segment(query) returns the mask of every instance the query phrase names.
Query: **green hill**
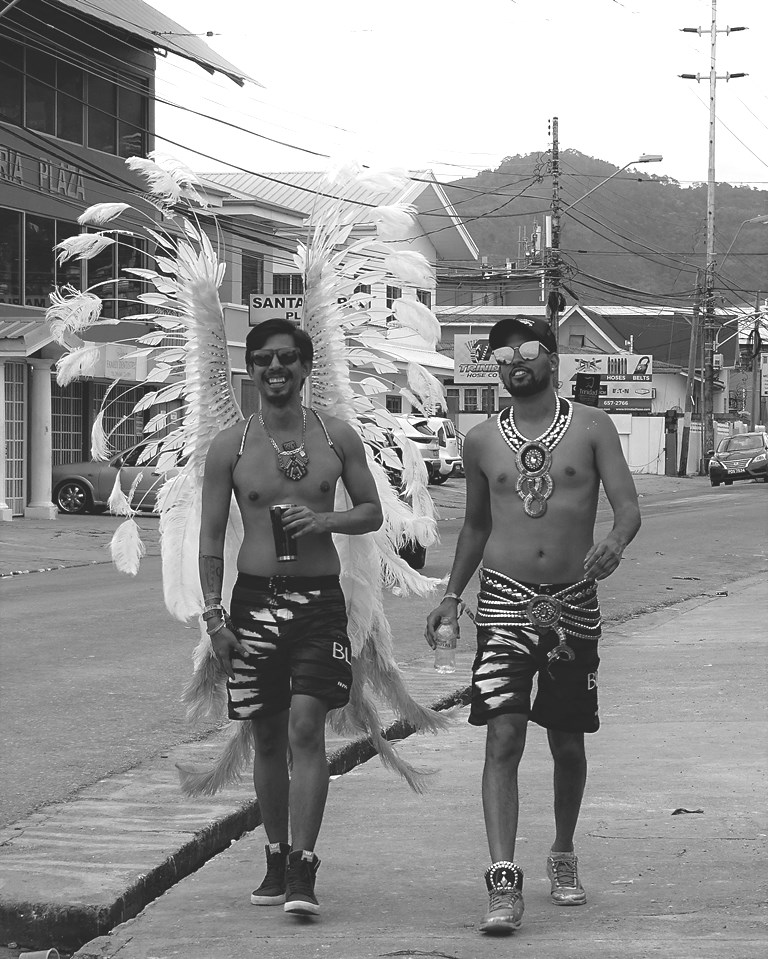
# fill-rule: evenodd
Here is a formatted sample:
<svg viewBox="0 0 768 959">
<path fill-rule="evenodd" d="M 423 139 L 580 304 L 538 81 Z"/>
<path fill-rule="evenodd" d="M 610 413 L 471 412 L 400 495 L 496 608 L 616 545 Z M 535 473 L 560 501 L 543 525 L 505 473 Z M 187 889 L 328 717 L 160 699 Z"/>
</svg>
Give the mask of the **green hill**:
<svg viewBox="0 0 768 959">
<path fill-rule="evenodd" d="M 698 269 L 703 272 L 706 260 L 706 182 L 684 188 L 674 179 L 652 175 L 652 166 L 639 165 L 617 175 L 562 217 L 561 247 L 566 273 L 565 284 L 580 302 L 596 304 L 691 305 Z M 488 263 L 521 262 L 520 233 L 529 236 L 550 210 L 553 187 L 550 157 L 546 153 L 507 157 L 495 171 L 486 170 L 475 176 L 446 185 L 447 192 Z M 715 199 L 715 248 L 718 258 L 715 284 L 720 305 L 754 304 L 756 292 L 768 293 L 768 223 L 745 223 L 750 218 L 768 214 L 768 191 L 717 183 Z M 560 152 L 561 210 L 567 207 L 617 170 L 616 166 L 570 149 Z M 735 237 L 730 254 L 723 259 Z"/>
</svg>

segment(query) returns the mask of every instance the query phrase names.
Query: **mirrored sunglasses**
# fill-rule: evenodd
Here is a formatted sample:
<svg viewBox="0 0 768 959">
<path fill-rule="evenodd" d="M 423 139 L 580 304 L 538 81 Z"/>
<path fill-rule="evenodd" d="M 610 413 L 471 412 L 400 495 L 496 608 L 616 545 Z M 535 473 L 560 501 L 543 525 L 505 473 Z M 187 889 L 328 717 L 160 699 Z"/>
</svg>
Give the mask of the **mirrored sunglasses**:
<svg viewBox="0 0 768 959">
<path fill-rule="evenodd" d="M 502 347 L 493 351 L 493 356 L 496 362 L 500 365 L 511 365 L 514 361 L 516 353 L 519 353 L 520 358 L 524 360 L 533 360 L 537 358 L 541 349 L 548 354 L 551 352 L 539 341 L 535 340 L 523 342 L 519 347 Z"/>
<path fill-rule="evenodd" d="M 261 367 L 267 367 L 271 365 L 274 357 L 277 357 L 279 363 L 283 366 L 291 365 L 300 359 L 300 351 L 295 348 L 284 348 L 280 349 L 255 351 L 250 352 L 250 361 L 253 365 Z"/>
</svg>

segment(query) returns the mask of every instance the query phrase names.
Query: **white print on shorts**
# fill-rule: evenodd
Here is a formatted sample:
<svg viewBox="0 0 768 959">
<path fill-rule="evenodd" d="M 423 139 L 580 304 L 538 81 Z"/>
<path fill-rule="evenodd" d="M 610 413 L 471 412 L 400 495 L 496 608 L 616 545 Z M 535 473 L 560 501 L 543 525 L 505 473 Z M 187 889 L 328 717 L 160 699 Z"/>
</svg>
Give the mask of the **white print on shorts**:
<svg viewBox="0 0 768 959">
<path fill-rule="evenodd" d="M 598 687 L 597 676 L 597 671 L 589 673 L 587 677 L 587 689 L 590 690 L 596 689 Z"/>
<path fill-rule="evenodd" d="M 349 651 L 344 644 L 333 641 L 332 652 L 333 658 L 344 660 L 348 665 L 351 665 Z"/>
</svg>

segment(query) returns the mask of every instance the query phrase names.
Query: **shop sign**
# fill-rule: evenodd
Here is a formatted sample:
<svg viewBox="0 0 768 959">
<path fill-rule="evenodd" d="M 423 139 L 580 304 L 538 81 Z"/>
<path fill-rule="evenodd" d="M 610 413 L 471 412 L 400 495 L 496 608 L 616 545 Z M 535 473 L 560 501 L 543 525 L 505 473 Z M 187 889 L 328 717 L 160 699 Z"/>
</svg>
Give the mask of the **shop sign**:
<svg viewBox="0 0 768 959">
<path fill-rule="evenodd" d="M 499 384 L 499 369 L 492 357 L 487 335 L 479 334 L 471 335 L 459 334 L 454 336 L 454 384 Z"/>
<path fill-rule="evenodd" d="M 76 165 L 42 156 L 36 157 L 29 157 L 6 145 L 0 145 L 0 181 L 25 188 L 32 188 L 42 192 L 84 202 L 86 198 L 84 172 Z"/>
<path fill-rule="evenodd" d="M 643 400 L 642 408 L 650 404 L 654 394 L 653 390 L 652 357 L 648 355 L 632 354 L 613 355 L 603 354 L 561 354 L 559 360 L 559 391 L 561 395 L 574 398 L 578 374 L 600 375 L 600 383 L 601 407 L 607 408 L 606 399 L 612 398 L 624 400 Z"/>
<path fill-rule="evenodd" d="M 249 326 L 255 326 L 267 320 L 277 318 L 286 319 L 298 324 L 302 318 L 304 295 L 278 295 L 251 294 L 249 298 Z"/>
</svg>

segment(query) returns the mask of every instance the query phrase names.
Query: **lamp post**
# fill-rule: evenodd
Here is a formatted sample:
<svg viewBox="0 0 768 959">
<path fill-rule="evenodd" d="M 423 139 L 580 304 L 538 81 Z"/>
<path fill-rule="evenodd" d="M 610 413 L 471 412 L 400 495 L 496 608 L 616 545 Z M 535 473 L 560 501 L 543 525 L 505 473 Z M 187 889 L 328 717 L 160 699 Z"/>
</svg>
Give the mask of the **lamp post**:
<svg viewBox="0 0 768 959">
<path fill-rule="evenodd" d="M 721 267 L 729 255 L 734 245 L 739 234 L 744 226 L 749 223 L 763 223 L 768 222 L 768 215 L 760 215 L 751 218 L 745 219 L 738 228 L 725 254 L 720 262 L 720 267 Z"/>
<path fill-rule="evenodd" d="M 604 179 L 582 196 L 566 207 L 561 211 L 564 215 L 576 205 L 588 197 L 610 180 L 617 176 L 631 166 L 642 163 L 647 163 L 660 162 L 664 159 L 662 155 L 654 154 L 643 154 L 637 159 L 633 160 L 621 167 Z"/>
<path fill-rule="evenodd" d="M 551 291 L 548 298 L 549 320 L 553 333 L 557 339 L 559 315 L 562 298 L 559 292 L 562 280 L 560 255 L 559 255 L 561 228 L 560 220 L 561 216 L 568 213 L 577 204 L 589 197 L 606 183 L 630 167 L 637 164 L 659 162 L 663 161 L 663 156 L 658 154 L 643 154 L 638 158 L 627 163 L 602 180 L 586 193 L 561 210 L 559 200 L 557 126 L 557 118 L 553 119 L 553 167 L 554 191 L 549 231 L 551 238 L 549 246 L 551 269 Z"/>
</svg>

